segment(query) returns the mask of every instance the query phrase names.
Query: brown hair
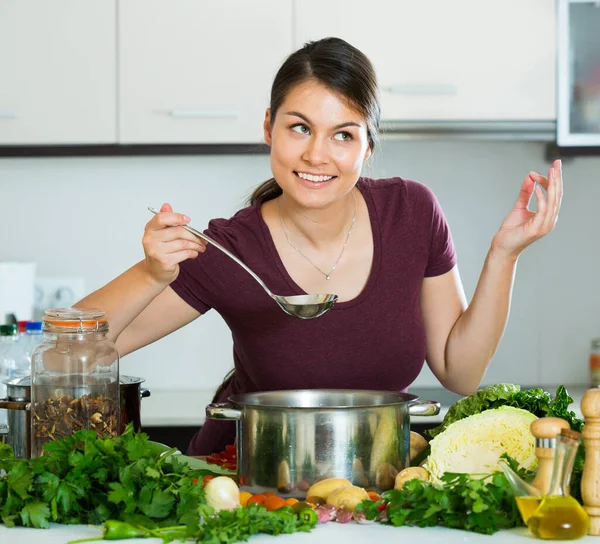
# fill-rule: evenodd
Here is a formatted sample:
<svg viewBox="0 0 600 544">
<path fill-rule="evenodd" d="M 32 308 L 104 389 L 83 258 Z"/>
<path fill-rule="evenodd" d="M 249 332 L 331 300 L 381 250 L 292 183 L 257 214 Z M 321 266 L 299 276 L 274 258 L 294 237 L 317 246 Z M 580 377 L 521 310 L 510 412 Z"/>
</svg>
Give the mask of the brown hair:
<svg viewBox="0 0 600 544">
<path fill-rule="evenodd" d="M 270 107 L 272 124 L 279 108 L 292 88 L 308 80 L 314 80 L 323 85 L 344 99 L 365 118 L 367 125 L 367 134 L 371 150 L 373 150 L 377 140 L 380 116 L 379 94 L 375 71 L 369 59 L 359 50 L 340 38 L 330 37 L 315 41 L 309 42 L 288 57 L 276 74 L 271 90 Z M 282 192 L 275 179 L 271 178 L 256 188 L 248 200 L 252 204 L 261 199 L 265 201 L 278 197 Z"/>
</svg>

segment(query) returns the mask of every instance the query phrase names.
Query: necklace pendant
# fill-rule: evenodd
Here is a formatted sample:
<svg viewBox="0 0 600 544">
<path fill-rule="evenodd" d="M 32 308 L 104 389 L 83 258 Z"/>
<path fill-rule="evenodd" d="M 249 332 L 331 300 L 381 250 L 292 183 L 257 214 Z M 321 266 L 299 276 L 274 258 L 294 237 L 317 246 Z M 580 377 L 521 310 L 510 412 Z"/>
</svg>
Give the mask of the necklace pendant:
<svg viewBox="0 0 600 544">
<path fill-rule="evenodd" d="M 330 280 L 330 275 L 326 275 L 326 280 Z"/>
</svg>

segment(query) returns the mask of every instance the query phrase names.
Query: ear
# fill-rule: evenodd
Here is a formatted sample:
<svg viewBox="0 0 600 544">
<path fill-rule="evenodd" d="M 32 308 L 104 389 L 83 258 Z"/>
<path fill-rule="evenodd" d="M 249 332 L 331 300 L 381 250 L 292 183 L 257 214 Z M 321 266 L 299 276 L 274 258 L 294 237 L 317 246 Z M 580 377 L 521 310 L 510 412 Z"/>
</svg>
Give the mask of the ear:
<svg viewBox="0 0 600 544">
<path fill-rule="evenodd" d="M 368 145 L 368 146 L 365 153 L 364 157 L 364 161 L 368 160 L 372 153 L 371 145 Z"/>
<path fill-rule="evenodd" d="M 271 118 L 271 114 L 270 107 L 266 109 L 264 124 L 263 122 L 264 139 L 265 143 L 269 146 L 273 145 L 272 144 Z"/>
</svg>

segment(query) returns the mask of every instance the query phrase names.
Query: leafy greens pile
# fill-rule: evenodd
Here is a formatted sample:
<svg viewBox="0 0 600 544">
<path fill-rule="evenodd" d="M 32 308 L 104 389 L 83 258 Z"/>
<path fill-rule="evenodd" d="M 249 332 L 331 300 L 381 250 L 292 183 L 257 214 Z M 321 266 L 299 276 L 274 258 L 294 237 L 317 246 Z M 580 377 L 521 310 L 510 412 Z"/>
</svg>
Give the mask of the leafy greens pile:
<svg viewBox="0 0 600 544">
<path fill-rule="evenodd" d="M 105 538 L 109 538 L 108 532 L 115 528 L 131 530 L 135 527 L 140 536 L 158 536 L 166 542 L 187 538 L 211 544 L 237 542 L 259 532 L 276 534 L 310 530 L 315 523 L 297 516 L 294 511 L 268 512 L 261 504 L 232 512 L 222 511 L 217 514 L 206 503 L 204 491 L 197 482 L 207 471 L 193 469 L 174 448 L 165 452 L 157 448 L 144 433 L 134 433 L 131 424 L 121 437 L 98 439 L 94 431 L 81 430 L 70 436 L 45 445 L 45 453 L 42 457 L 29 460 L 16 459 L 10 446 L 0 445 L 0 520 L 9 527 L 17 525 L 46 529 L 50 522 L 65 524 L 105 524 Z"/>
<path fill-rule="evenodd" d="M 416 480 L 407 483 L 402 490 L 392 490 L 383 494 L 384 502 L 389 502 L 387 517 L 393 525 L 409 525 L 424 526 L 443 525 L 488 534 L 522 524 L 510 486 L 503 473 L 496 473 L 483 479 L 464 474 L 447 473 L 443 478 L 441 487 L 428 482 Z M 568 406 L 574 402 L 563 385 L 559 386 L 553 399 L 548 392 L 538 388 L 523 390 L 515 384 L 496 384 L 484 388 L 469 396 L 459 400 L 450 407 L 441 425 L 425 432 L 432 437 L 437 436 L 455 422 L 486 410 L 509 406 L 526 410 L 539 417 L 557 417 L 566 420 L 572 429 L 581 432 L 584 424 Z M 581 504 L 581 479 L 585 456 L 584 448 L 581 444 L 576 456 L 571 481 L 571 493 Z M 518 468 L 514 460 L 505 455 L 512 467 L 526 480 L 531 480 L 533 476 Z M 417 466 L 430 454 L 428 447 L 411 461 L 411 465 Z M 372 520 L 377 507 L 365 500 L 363 507 Z"/>
</svg>

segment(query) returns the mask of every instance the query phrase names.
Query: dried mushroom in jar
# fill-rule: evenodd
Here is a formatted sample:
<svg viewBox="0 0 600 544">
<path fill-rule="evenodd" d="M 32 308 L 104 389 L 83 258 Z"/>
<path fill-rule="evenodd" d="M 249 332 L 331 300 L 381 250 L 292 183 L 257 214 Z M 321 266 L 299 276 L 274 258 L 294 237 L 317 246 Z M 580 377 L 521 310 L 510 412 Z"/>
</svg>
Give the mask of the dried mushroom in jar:
<svg viewBox="0 0 600 544">
<path fill-rule="evenodd" d="M 65 395 L 54 398 L 50 397 L 38 406 L 34 413 L 34 419 L 35 439 L 44 443 L 48 441 L 71 435 L 77 431 L 83 429 L 95 430 L 98 437 L 105 435 L 117 436 L 118 407 L 114 398 L 99 394 L 97 395 L 85 395 L 75 398 L 69 395 Z"/>
</svg>

